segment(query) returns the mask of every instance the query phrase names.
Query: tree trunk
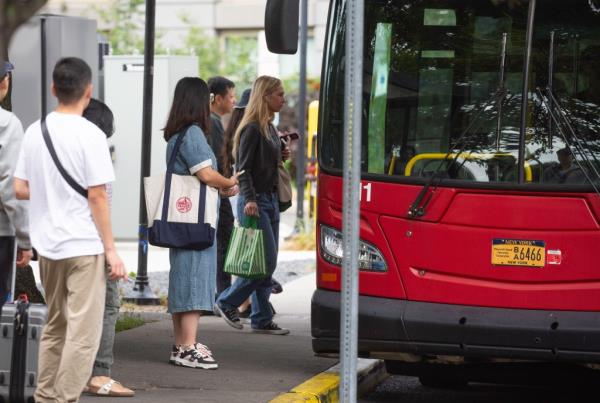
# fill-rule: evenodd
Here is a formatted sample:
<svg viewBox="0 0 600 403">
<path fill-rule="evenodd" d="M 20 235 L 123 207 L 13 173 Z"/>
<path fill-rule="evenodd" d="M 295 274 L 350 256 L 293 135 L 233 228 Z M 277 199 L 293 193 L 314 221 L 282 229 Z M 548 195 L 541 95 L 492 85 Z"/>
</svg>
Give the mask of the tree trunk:
<svg viewBox="0 0 600 403">
<path fill-rule="evenodd" d="M 8 47 L 12 36 L 18 27 L 29 19 L 45 5 L 47 0 L 0 0 L 0 63 L 4 63 L 4 61 L 9 60 L 8 53 Z M 12 84 L 8 94 L 0 106 L 7 110 L 12 110 L 11 100 Z"/>
</svg>

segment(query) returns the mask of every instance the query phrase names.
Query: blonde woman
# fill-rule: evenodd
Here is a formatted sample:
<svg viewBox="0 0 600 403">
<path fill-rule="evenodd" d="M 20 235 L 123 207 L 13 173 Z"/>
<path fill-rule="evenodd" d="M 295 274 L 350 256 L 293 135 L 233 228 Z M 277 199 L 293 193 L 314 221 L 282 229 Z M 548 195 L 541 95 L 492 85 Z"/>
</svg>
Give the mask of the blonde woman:
<svg viewBox="0 0 600 403">
<path fill-rule="evenodd" d="M 267 76 L 260 76 L 254 83 L 246 110 L 235 134 L 233 144 L 233 154 L 239 172 L 246 171 L 239 177 L 240 193 L 238 200 L 238 215 L 240 222 L 244 222 L 246 216 L 258 216 L 259 228 L 263 231 L 268 274 L 267 278 L 254 280 L 239 278 L 218 296 L 215 308 L 229 325 L 237 329 L 243 329 L 237 309 L 248 297 L 252 296 L 252 313 L 250 317 L 252 331 L 257 333 L 283 335 L 289 334 L 289 330 L 281 328 L 272 320 L 273 314 L 269 304 L 272 285 L 271 277 L 276 267 L 278 250 L 279 210 L 277 191 L 278 173 L 278 164 L 282 159 L 281 143 L 277 131 L 272 123 L 275 114 L 281 110 L 285 102 L 283 85 L 279 79 Z"/>
</svg>

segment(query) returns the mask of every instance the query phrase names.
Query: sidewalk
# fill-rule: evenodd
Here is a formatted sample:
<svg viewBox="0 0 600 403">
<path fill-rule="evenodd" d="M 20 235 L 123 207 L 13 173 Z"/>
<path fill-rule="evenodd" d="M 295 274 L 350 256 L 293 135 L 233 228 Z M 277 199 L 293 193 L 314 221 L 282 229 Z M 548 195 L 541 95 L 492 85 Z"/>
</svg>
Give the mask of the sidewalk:
<svg viewBox="0 0 600 403">
<path fill-rule="evenodd" d="M 230 327 L 220 318 L 211 316 L 200 318 L 199 339 L 210 347 L 221 368 L 215 371 L 176 367 L 167 363 L 173 338 L 170 320 L 163 320 L 117 334 L 115 345 L 115 363 L 113 369 L 113 377 L 136 390 L 135 398 L 103 398 L 101 402 L 199 402 L 214 402 L 225 403 L 242 402 L 253 403 L 266 402 L 336 364 L 336 360 L 314 357 L 311 347 L 310 324 L 310 299 L 315 287 L 315 274 L 310 274 L 288 283 L 283 293 L 272 297 L 272 301 L 278 313 L 274 319 L 281 325 L 292 330 L 289 336 L 256 335 L 246 330 L 238 331 Z M 98 402 L 97 398 L 83 395 L 81 402 Z"/>
</svg>

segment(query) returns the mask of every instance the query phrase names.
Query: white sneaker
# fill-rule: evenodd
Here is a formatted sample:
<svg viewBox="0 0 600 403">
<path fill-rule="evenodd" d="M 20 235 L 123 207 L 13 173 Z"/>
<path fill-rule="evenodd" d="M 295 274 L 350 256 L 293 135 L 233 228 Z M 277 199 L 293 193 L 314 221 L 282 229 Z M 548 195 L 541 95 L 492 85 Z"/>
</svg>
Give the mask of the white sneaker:
<svg viewBox="0 0 600 403">
<path fill-rule="evenodd" d="M 192 368 L 211 369 L 218 369 L 218 363 L 214 359 L 207 347 L 198 343 L 192 348 L 180 348 L 175 360 L 175 365 Z M 199 351 L 195 346 L 202 346 Z"/>
<path fill-rule="evenodd" d="M 172 348 L 169 360 L 170 365 L 171 364 L 175 364 L 176 358 L 178 354 L 180 349 L 181 348 L 176 345 L 173 345 Z"/>
</svg>

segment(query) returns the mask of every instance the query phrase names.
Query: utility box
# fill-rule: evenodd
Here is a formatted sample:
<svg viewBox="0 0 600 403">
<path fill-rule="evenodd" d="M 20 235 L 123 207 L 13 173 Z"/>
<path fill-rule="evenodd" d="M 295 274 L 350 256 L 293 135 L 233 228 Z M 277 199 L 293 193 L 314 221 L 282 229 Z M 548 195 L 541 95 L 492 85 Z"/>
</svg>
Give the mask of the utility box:
<svg viewBox="0 0 600 403">
<path fill-rule="evenodd" d="M 112 222 L 114 237 L 120 240 L 132 240 L 138 238 L 139 224 L 141 156 L 142 140 L 143 80 L 144 68 L 143 56 L 104 56 L 104 80 L 105 102 L 113 110 L 115 121 L 115 133 L 109 141 L 114 148 L 113 155 L 116 180 L 113 187 L 112 206 Z M 151 151 L 151 175 L 164 173 L 166 169 L 166 142 L 163 136 L 163 130 L 169 113 L 176 84 L 183 77 L 198 77 L 198 59 L 194 56 L 156 56 L 154 63 L 153 105 Z"/>
<path fill-rule="evenodd" d="M 92 82 L 94 86 L 94 96 L 97 97 L 99 60 L 98 49 L 97 22 L 93 20 L 85 18 L 55 15 L 46 15 L 42 14 L 33 17 L 25 23 L 21 25 L 12 38 L 9 48 L 9 58 L 15 67 L 13 74 L 13 86 L 11 96 L 13 111 L 20 119 L 25 128 L 56 108 L 57 104 L 56 98 L 51 94 L 52 72 L 57 61 L 64 57 L 77 57 L 86 61 L 92 70 Z"/>
</svg>

